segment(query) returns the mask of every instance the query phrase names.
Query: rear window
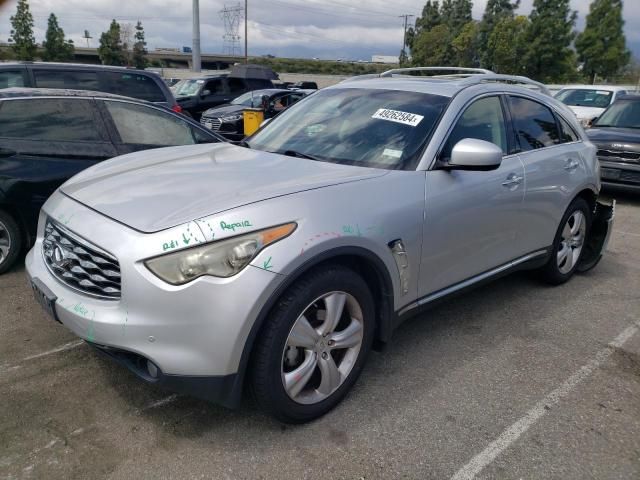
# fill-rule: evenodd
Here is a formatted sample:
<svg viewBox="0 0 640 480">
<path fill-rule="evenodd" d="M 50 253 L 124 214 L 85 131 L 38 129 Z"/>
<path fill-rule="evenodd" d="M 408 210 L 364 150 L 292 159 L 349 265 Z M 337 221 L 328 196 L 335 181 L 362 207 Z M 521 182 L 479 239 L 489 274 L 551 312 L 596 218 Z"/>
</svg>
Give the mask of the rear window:
<svg viewBox="0 0 640 480">
<path fill-rule="evenodd" d="M 103 72 L 103 90 L 109 93 L 155 102 L 167 102 L 164 93 L 152 77 L 134 72 L 125 71 L 123 72 Z"/>
<path fill-rule="evenodd" d="M 22 71 L 18 70 L 0 70 L 0 89 L 5 88 L 20 87 L 24 87 L 24 77 Z"/>
<path fill-rule="evenodd" d="M 605 90 L 593 89 L 563 89 L 556 96 L 557 99 L 570 106 L 590 107 L 599 108 L 606 108 L 611 103 L 613 92 Z"/>
<path fill-rule="evenodd" d="M 54 141 L 103 141 L 95 120 L 92 100 L 86 99 L 48 99 L 34 98 L 27 100 L 8 100 L 0 103 L 0 137 L 31 140 Z"/>
<path fill-rule="evenodd" d="M 549 108 L 537 102 L 527 99 L 519 97 L 509 97 L 513 124 L 516 130 L 517 136 L 521 150 L 527 151 L 551 146 L 559 143 L 560 137 L 554 115 Z"/>
<path fill-rule="evenodd" d="M 36 86 L 40 88 L 69 89 L 89 90 L 100 91 L 97 73 L 93 71 L 79 71 L 57 70 L 52 70 L 34 69 L 33 72 Z"/>
<path fill-rule="evenodd" d="M 273 88 L 273 84 L 270 80 L 258 79 L 246 79 L 246 81 L 250 89 L 266 89 Z"/>
</svg>

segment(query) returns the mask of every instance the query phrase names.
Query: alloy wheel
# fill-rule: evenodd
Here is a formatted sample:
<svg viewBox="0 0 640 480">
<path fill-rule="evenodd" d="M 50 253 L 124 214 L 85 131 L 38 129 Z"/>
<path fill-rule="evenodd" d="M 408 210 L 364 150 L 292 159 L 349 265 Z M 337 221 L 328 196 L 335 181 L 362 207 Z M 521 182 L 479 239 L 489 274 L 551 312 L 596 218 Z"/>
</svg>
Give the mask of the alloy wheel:
<svg viewBox="0 0 640 480">
<path fill-rule="evenodd" d="M 580 210 L 576 210 L 568 218 L 562 231 L 561 238 L 557 253 L 557 264 L 559 271 L 563 274 L 569 273 L 575 266 L 580 256 L 584 244 L 586 232 L 586 219 L 584 213 Z"/>
<path fill-rule="evenodd" d="M 8 257 L 11 247 L 11 238 L 9 234 L 9 231 L 6 225 L 0 221 L 0 264 L 4 262 Z"/>
<path fill-rule="evenodd" d="M 328 397 L 342 385 L 355 365 L 362 345 L 364 330 L 362 309 L 355 297 L 343 291 L 333 291 L 319 297 L 310 304 L 296 320 L 287 338 L 282 357 L 281 378 L 287 395 L 297 403 L 312 404 L 320 402 Z"/>
</svg>

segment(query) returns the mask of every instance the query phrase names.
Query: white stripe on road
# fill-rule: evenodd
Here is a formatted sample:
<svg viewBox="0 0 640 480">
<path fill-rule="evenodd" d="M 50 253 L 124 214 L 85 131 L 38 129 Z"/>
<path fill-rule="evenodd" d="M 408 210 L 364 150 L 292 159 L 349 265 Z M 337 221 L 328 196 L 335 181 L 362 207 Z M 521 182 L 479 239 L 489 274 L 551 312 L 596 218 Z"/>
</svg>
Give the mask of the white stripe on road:
<svg viewBox="0 0 640 480">
<path fill-rule="evenodd" d="M 170 403 L 176 400 L 179 396 L 177 394 L 173 394 L 169 396 L 152 402 L 141 409 L 141 411 L 144 411 L 162 406 Z"/>
<path fill-rule="evenodd" d="M 579 384 L 583 381 L 595 370 L 618 348 L 639 331 L 640 323 L 636 323 L 627 328 L 622 332 L 606 347 L 598 352 L 594 358 L 582 367 L 564 382 L 561 386 L 554 390 L 538 403 L 523 417 L 514 423 L 480 453 L 474 457 L 453 476 L 450 480 L 471 480 L 512 444 L 544 415 L 548 412 L 549 407 L 556 404 L 565 397 Z"/>
<path fill-rule="evenodd" d="M 53 349 L 23 358 L 21 361 L 22 362 L 28 361 L 40 358 L 57 353 L 73 349 L 83 344 L 85 342 L 82 340 L 77 340 L 79 341 L 70 342 Z M 21 368 L 21 365 L 19 364 L 11 366 L 11 365 L 4 364 L 0 366 L 0 373 L 15 370 Z"/>
<path fill-rule="evenodd" d="M 37 354 L 25 358 L 21 361 L 27 361 L 39 358 L 53 354 L 72 349 L 78 347 L 84 343 L 83 339 L 78 341 L 70 342 L 54 349 Z"/>
</svg>

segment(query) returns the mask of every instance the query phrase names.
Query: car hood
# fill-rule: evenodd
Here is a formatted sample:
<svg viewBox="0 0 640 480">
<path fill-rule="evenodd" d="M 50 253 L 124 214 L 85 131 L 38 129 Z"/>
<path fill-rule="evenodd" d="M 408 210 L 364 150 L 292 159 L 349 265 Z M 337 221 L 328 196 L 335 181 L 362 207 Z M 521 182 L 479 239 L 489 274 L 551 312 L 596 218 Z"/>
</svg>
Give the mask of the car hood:
<svg viewBox="0 0 640 480">
<path fill-rule="evenodd" d="M 627 143 L 636 144 L 640 144 L 640 129 L 635 129 L 611 127 L 604 127 L 600 128 L 596 127 L 586 130 L 588 137 L 592 142 L 600 145 L 613 143 L 618 144 L 629 144 Z"/>
<path fill-rule="evenodd" d="M 590 107 L 572 106 L 568 107 L 575 113 L 576 117 L 580 120 L 590 120 L 601 115 L 605 109 L 604 108 Z"/>
<path fill-rule="evenodd" d="M 342 165 L 290 157 L 222 143 L 148 150 L 119 157 L 101 163 L 78 174 L 60 188 L 64 194 L 107 216 L 142 232 L 149 233 L 166 229 L 198 218 L 267 199 L 312 189 L 386 175 L 389 171 L 377 169 Z"/>
<path fill-rule="evenodd" d="M 224 105 L 218 107 L 212 108 L 204 112 L 202 116 L 211 117 L 220 117 L 231 114 L 236 113 L 241 113 L 246 107 L 239 105 Z"/>
</svg>

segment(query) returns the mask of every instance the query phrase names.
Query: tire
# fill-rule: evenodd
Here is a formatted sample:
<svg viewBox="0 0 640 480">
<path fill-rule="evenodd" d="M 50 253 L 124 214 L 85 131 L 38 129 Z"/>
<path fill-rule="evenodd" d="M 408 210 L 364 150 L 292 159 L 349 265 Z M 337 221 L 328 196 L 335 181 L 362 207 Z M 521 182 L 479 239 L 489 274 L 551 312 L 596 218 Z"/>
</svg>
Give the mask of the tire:
<svg viewBox="0 0 640 480">
<path fill-rule="evenodd" d="M 15 220 L 6 212 L 0 210 L 0 275 L 9 270 L 14 264 L 20 253 L 22 245 L 22 236 L 19 228 Z"/>
<path fill-rule="evenodd" d="M 554 239 L 551 256 L 546 265 L 540 269 L 541 277 L 546 283 L 557 285 L 567 282 L 572 276 L 583 255 L 586 237 L 591 227 L 591 211 L 586 201 L 579 197 L 572 202 L 563 216 Z M 579 224 L 576 228 L 576 221 L 581 219 Z"/>
<path fill-rule="evenodd" d="M 342 400 L 354 384 L 362 370 L 373 341 L 375 326 L 375 310 L 372 295 L 364 280 L 354 271 L 338 265 L 330 265 L 313 270 L 296 281 L 281 297 L 268 317 L 252 356 L 250 376 L 252 391 L 259 406 L 280 421 L 287 423 L 303 423 L 318 418 L 332 409 Z M 341 311 L 340 315 L 330 315 L 331 311 Z"/>
</svg>

